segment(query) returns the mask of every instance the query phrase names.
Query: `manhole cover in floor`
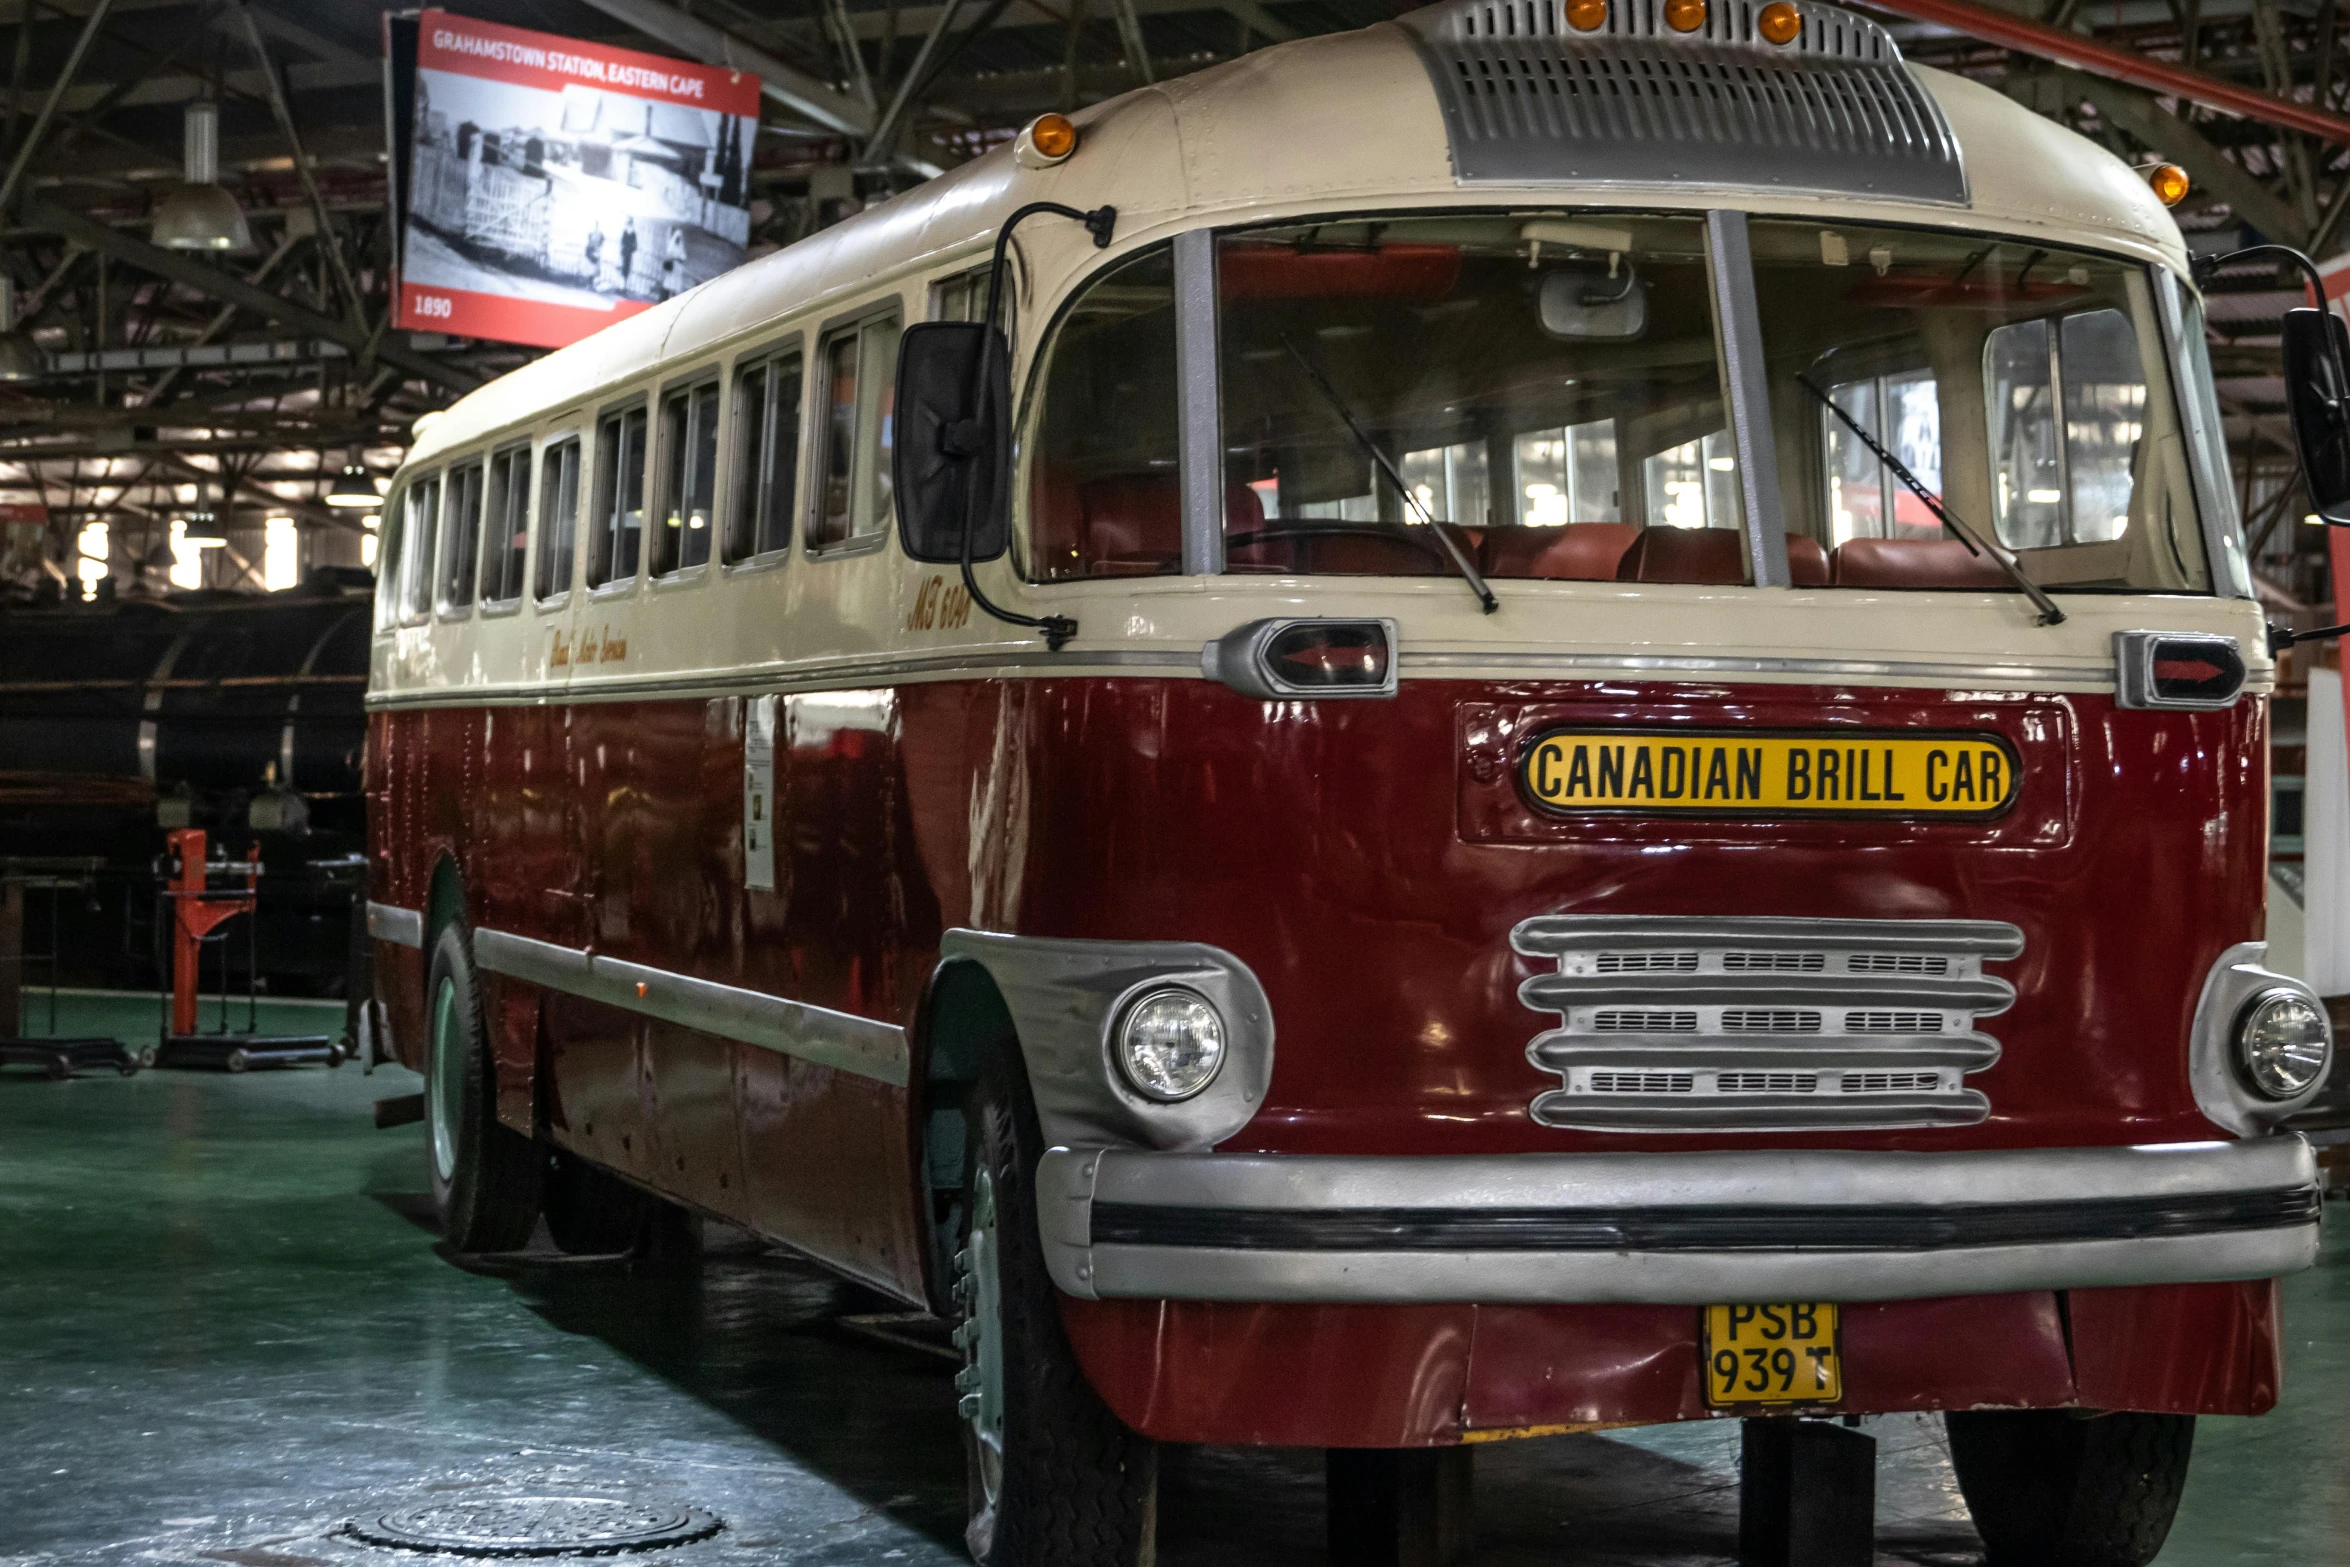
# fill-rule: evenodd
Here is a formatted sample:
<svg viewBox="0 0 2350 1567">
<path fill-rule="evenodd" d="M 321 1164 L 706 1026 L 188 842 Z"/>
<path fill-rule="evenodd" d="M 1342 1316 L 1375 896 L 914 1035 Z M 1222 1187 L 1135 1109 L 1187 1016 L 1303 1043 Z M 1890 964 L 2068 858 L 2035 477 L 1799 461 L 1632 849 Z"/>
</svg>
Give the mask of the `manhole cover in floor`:
<svg viewBox="0 0 2350 1567">
<path fill-rule="evenodd" d="M 401 1509 L 350 1524 L 349 1533 L 367 1543 L 422 1551 L 484 1557 L 523 1557 L 609 1554 L 650 1550 L 702 1540 L 718 1532 L 722 1521 L 704 1510 L 664 1502 L 589 1496 L 526 1496 L 444 1500 Z"/>
</svg>

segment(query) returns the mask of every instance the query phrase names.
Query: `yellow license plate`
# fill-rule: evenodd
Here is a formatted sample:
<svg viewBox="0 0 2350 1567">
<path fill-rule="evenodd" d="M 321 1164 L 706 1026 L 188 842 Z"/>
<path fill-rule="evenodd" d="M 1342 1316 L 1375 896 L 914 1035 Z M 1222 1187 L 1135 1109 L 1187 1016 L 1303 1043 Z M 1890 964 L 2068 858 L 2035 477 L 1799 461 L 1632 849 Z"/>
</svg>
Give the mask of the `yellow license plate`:
<svg viewBox="0 0 2350 1567">
<path fill-rule="evenodd" d="M 1723 1305 L 1706 1307 L 1703 1348 L 1708 1402 L 1715 1405 L 1748 1404 L 1831 1404 L 1842 1399 L 1842 1373 L 1838 1307 L 1832 1302 Z"/>
<path fill-rule="evenodd" d="M 1523 794 L 1537 808 L 1554 814 L 1617 813 L 1743 817 L 1870 816 L 1983 819 L 1999 815 L 2013 803 L 2019 781 L 2018 756 L 2003 738 L 1982 734 L 1744 732 L 1739 734 L 1668 733 L 1652 731 L 1557 729 L 1538 735 L 1521 756 L 1520 775 Z"/>
</svg>

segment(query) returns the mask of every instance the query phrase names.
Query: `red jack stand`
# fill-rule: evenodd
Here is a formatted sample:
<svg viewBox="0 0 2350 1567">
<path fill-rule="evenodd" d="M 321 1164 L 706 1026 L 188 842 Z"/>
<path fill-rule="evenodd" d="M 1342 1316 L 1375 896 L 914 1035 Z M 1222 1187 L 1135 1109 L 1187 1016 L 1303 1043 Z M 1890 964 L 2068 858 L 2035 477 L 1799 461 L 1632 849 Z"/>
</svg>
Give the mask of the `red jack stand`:
<svg viewBox="0 0 2350 1567">
<path fill-rule="evenodd" d="M 171 911 L 169 1018 L 153 1062 L 156 1067 L 214 1069 L 241 1072 L 253 1066 L 315 1063 L 338 1067 L 344 1056 L 339 1044 L 326 1036 L 269 1036 L 258 1033 L 254 926 L 261 870 L 257 846 L 243 862 L 207 860 L 207 834 L 201 829 L 177 829 L 167 834 L 167 867 L 158 905 Z M 224 942 L 217 929 L 236 916 L 248 916 L 247 1027 L 238 1033 L 228 1030 L 227 958 L 221 960 L 220 1029 L 198 1032 L 200 963 L 205 945 Z M 214 888 L 215 876 L 226 884 Z"/>
</svg>

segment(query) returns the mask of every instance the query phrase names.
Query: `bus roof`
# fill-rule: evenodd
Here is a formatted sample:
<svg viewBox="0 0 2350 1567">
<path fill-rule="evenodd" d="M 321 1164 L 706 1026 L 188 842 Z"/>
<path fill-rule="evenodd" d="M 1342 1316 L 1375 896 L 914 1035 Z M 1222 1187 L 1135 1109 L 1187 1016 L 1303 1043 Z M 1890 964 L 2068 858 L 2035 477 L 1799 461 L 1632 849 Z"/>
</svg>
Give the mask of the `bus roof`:
<svg viewBox="0 0 2350 1567">
<path fill-rule="evenodd" d="M 1185 228 L 1283 218 L 1307 212 L 1443 206 L 1612 206 L 1688 210 L 1728 206 L 1747 211 L 1971 228 L 2121 252 L 2186 270 L 2178 227 L 2135 171 L 2101 147 L 1981 84 L 1929 68 L 1904 65 L 1946 119 L 1964 160 L 1964 204 L 1771 188 L 1751 183 L 1547 179 L 1537 183 L 1457 180 L 1441 102 L 1411 28 L 1388 21 L 1352 32 L 1298 39 L 1080 110 L 1081 148 L 1063 166 L 1026 170 L 1004 146 L 875 207 L 551 354 L 466 397 L 422 428 L 409 460 L 422 463 L 506 430 L 607 397 L 665 361 L 689 359 L 786 316 L 821 318 L 829 301 L 845 306 L 889 280 L 980 255 L 997 226 L 1018 204 L 1038 200 L 1118 207 L 1118 250 Z M 1076 225 L 1032 225 L 1021 232 L 1033 299 L 1047 301 L 1100 259 Z"/>
</svg>

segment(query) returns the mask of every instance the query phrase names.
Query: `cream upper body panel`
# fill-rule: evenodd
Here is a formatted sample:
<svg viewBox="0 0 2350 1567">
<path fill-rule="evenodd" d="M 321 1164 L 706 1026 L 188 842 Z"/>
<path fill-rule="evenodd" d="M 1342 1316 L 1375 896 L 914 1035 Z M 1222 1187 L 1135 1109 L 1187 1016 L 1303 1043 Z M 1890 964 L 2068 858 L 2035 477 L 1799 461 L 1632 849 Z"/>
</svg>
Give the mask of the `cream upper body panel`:
<svg viewBox="0 0 2350 1567">
<path fill-rule="evenodd" d="M 985 618 L 930 614 L 956 574 L 904 559 L 893 537 L 844 556 L 710 566 L 679 577 L 379 632 L 371 688 L 375 705 L 442 700 L 537 701 L 737 689 L 812 689 L 1020 672 L 1198 674 L 1202 642 L 1270 614 L 1389 615 L 1399 620 L 1404 677 L 1615 677 L 2111 691 L 2116 630 L 2218 631 L 2240 639 L 2258 690 L 2272 678 L 2257 606 L 2240 598 L 2067 594 L 2065 625 L 2039 627 L 2019 595 L 1532 581 L 1496 582 L 1501 612 L 1484 616 L 1461 583 L 1440 579 L 1242 577 L 1114 579 L 1027 585 L 1002 558 L 978 568 L 989 596 L 1029 612 L 1075 615 L 1082 631 L 1066 650 L 1049 655 L 1036 635 Z M 1443 117 L 1426 67 L 1404 28 L 1386 24 L 1282 45 L 1082 111 L 1080 151 L 1061 167 L 1028 171 L 1005 148 L 534 363 L 465 398 L 421 431 L 404 476 L 515 441 L 586 427 L 602 405 L 713 369 L 895 296 L 908 322 L 926 318 L 928 283 L 980 263 L 1001 221 L 1027 201 L 1118 208 L 1115 243 L 1102 251 L 1076 223 L 1033 219 L 1019 231 L 1017 385 L 1060 301 L 1105 264 L 1184 230 L 1343 211 L 1550 206 L 1743 211 L 1980 231 L 2096 249 L 2185 273 L 2188 262 L 2176 224 L 2129 167 L 2095 145 L 1970 80 L 1914 67 L 1962 146 L 1970 200 L 1963 206 L 1747 188 L 1590 182 L 1465 186 L 1454 178 Z M 719 494 L 733 481 L 722 451 Z"/>
</svg>

